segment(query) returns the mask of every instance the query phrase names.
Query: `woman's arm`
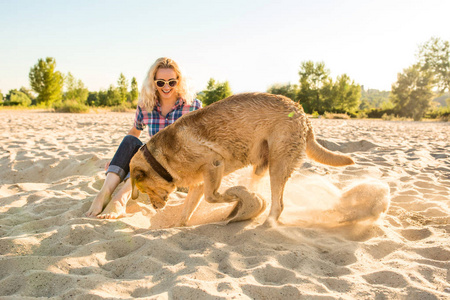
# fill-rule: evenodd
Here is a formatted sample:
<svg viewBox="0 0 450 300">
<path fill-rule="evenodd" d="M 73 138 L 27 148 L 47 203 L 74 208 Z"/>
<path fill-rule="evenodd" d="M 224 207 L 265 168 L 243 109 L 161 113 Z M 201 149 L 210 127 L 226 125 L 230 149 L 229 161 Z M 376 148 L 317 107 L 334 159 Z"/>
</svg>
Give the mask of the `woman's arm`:
<svg viewBox="0 0 450 300">
<path fill-rule="evenodd" d="M 128 133 L 128 135 L 132 135 L 138 138 L 139 138 L 140 134 L 141 134 L 141 130 L 136 129 L 136 128 L 137 127 L 133 126 Z"/>
</svg>

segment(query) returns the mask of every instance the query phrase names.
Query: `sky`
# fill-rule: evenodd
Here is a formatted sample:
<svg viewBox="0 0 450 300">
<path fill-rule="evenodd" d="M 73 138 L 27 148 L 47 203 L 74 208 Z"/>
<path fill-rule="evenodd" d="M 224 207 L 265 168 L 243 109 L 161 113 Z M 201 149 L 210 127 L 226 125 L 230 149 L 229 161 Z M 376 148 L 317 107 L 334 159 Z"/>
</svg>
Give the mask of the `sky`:
<svg viewBox="0 0 450 300">
<path fill-rule="evenodd" d="M 298 83 L 300 66 L 303 61 L 324 62 L 334 78 L 344 73 L 366 89 L 390 90 L 399 72 L 415 63 L 419 46 L 434 37 L 450 41 L 450 0 L 342 0 L 292 0 L 223 0 L 160 1 L 146 0 L 114 1 L 81 0 L 51 1 L 0 0 L 0 90 L 5 94 L 11 89 L 18 89 L 22 86 L 29 88 L 28 72 L 41 58 L 52 57 L 56 59 L 57 70 L 65 74 L 69 73 L 81 80 L 90 91 L 97 91 L 116 84 L 121 72 L 130 81 L 135 76 L 140 87 L 150 66 L 157 58 L 165 56 L 174 59 L 182 68 L 196 91 L 204 90 L 210 77 L 220 82 L 228 81 L 233 92 L 264 92 L 273 84 Z"/>
</svg>

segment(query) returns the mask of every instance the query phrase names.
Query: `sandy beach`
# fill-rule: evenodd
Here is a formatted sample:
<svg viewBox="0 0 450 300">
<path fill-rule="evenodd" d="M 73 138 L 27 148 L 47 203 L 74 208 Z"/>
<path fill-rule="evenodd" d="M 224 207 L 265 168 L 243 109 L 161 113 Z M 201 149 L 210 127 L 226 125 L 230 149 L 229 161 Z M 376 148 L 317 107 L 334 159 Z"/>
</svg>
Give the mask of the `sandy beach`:
<svg viewBox="0 0 450 300">
<path fill-rule="evenodd" d="M 322 165 L 308 159 L 294 173 L 286 187 L 282 225 L 274 228 L 261 227 L 267 212 L 254 220 L 223 224 L 223 219 L 231 208 L 227 205 L 214 205 L 202 202 L 186 228 L 172 228 L 179 217 L 186 194 L 180 191 L 173 194 L 167 207 L 161 211 L 154 210 L 144 194 L 128 203 L 127 217 L 116 220 L 93 219 L 84 216 L 105 178 L 104 167 L 133 123 L 134 113 L 63 114 L 26 111 L 0 111 L 0 299 L 30 299 L 38 297 L 60 299 L 373 299 L 450 299 L 450 123 L 367 120 L 312 120 L 316 136 L 325 147 L 348 154 L 356 161 L 355 165 L 339 168 Z M 248 183 L 250 170 L 244 169 L 225 177 L 222 189 Z M 265 177 L 258 191 L 269 202 L 269 181 Z M 143 135 L 142 140 L 147 141 L 149 135 Z"/>
</svg>

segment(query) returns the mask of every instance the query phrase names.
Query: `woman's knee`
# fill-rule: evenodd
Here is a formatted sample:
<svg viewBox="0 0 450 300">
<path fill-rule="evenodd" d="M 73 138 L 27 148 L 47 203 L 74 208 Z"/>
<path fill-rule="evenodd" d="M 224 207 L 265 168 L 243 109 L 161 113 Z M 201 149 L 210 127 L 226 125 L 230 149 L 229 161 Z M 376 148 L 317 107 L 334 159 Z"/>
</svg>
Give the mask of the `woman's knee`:
<svg viewBox="0 0 450 300">
<path fill-rule="evenodd" d="M 136 151 L 136 148 L 138 148 L 144 144 L 136 137 L 132 135 L 126 135 L 122 141 L 121 145 L 125 146 L 128 149 L 135 149 L 132 151 Z"/>
<path fill-rule="evenodd" d="M 126 135 L 123 140 L 123 142 L 126 142 L 132 144 L 142 144 L 142 143 L 139 138 L 136 137 L 132 135 Z"/>
</svg>

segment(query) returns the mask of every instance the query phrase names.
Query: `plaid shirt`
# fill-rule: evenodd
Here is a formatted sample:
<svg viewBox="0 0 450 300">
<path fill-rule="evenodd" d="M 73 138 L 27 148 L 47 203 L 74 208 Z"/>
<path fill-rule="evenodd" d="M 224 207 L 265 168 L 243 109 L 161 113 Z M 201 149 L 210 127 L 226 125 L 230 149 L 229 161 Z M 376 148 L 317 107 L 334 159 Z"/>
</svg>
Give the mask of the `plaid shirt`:
<svg viewBox="0 0 450 300">
<path fill-rule="evenodd" d="M 161 104 L 157 101 L 152 111 L 148 111 L 142 110 L 140 106 L 137 107 L 135 118 L 134 125 L 138 130 L 143 130 L 147 125 L 148 127 L 150 137 L 154 135 L 158 132 L 174 122 L 183 115 L 190 112 L 202 108 L 202 103 L 198 99 L 194 99 L 193 103 L 191 105 L 187 105 L 184 99 L 180 98 L 176 101 L 174 106 L 168 114 L 164 117 L 161 113 Z"/>
</svg>

